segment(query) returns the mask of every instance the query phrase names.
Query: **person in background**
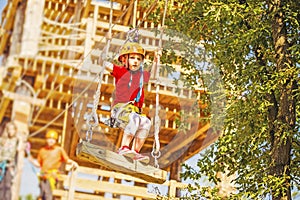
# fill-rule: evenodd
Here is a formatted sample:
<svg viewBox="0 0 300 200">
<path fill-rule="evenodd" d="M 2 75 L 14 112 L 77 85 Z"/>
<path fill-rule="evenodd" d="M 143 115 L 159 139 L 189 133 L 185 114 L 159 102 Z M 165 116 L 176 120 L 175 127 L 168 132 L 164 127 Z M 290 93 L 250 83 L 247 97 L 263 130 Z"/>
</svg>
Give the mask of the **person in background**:
<svg viewBox="0 0 300 200">
<path fill-rule="evenodd" d="M 3 200 L 11 200 L 12 196 L 12 190 L 11 190 L 13 182 L 13 179 L 15 175 L 17 153 L 21 150 L 20 141 L 19 143 L 20 140 L 17 135 L 17 127 L 15 123 L 13 122 L 8 122 L 5 127 L 4 131 L 0 139 L 0 199 Z"/>
<path fill-rule="evenodd" d="M 59 170 L 62 163 L 66 163 L 71 165 L 75 170 L 79 165 L 74 161 L 70 159 L 66 152 L 62 147 L 57 145 L 58 133 L 54 130 L 48 130 L 46 134 L 46 140 L 47 144 L 39 150 L 36 160 L 29 156 L 29 159 L 36 167 L 40 167 L 39 181 L 40 191 L 40 199 L 45 200 L 53 200 L 53 194 L 52 192 L 56 187 L 59 176 Z"/>
</svg>

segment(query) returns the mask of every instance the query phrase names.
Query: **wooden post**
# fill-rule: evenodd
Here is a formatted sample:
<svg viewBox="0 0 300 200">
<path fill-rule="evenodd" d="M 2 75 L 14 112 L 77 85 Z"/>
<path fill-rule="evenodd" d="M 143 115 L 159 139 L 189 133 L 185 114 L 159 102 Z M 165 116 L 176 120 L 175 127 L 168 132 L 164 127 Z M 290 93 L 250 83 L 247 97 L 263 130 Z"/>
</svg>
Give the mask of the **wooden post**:
<svg viewBox="0 0 300 200">
<path fill-rule="evenodd" d="M 73 168 L 71 171 L 71 176 L 69 178 L 69 188 L 68 195 L 67 199 L 70 200 L 74 200 L 75 198 L 74 199 L 75 193 L 75 188 L 77 173 L 77 169 L 74 170 Z"/>
<path fill-rule="evenodd" d="M 18 131 L 19 142 L 20 142 L 18 149 L 18 153 L 16 170 L 16 174 L 14 178 L 12 189 L 12 200 L 18 200 L 20 187 L 21 178 L 24 164 L 24 147 L 25 147 L 23 142 L 26 141 L 27 137 L 29 133 L 28 123 L 30 114 L 31 112 L 31 106 L 30 102 L 26 102 L 22 100 L 15 100 L 13 103 L 12 119 L 15 123 L 17 125 Z M 22 85 L 17 92 L 25 94 L 29 91 L 25 88 L 22 88 Z"/>
<path fill-rule="evenodd" d="M 22 40 L 21 52 L 20 53 L 21 55 L 32 56 L 36 55 L 38 51 L 38 46 L 41 30 L 41 25 L 43 21 L 43 15 L 45 0 L 28 0 L 25 15 L 26 17 L 24 22 Z"/>
<path fill-rule="evenodd" d="M 61 145 L 64 149 L 65 145 L 65 143 L 66 135 L 68 134 L 67 131 L 72 129 L 70 129 L 70 126 L 68 126 L 68 109 L 69 103 L 66 103 L 66 106 L 64 114 L 63 127 L 62 134 Z M 69 145 L 69 142 L 68 143 Z"/>
<path fill-rule="evenodd" d="M 23 26 L 25 18 L 26 3 L 24 1 L 18 5 L 16 12 L 15 21 L 13 25 L 13 32 L 11 38 L 11 45 L 9 49 L 9 56 L 10 54 L 9 62 L 13 62 L 11 56 L 20 53 L 21 41 Z M 7 64 L 10 65 L 10 64 L 11 63 Z"/>
<path fill-rule="evenodd" d="M 87 58 L 88 55 L 89 61 L 91 57 L 89 55 L 92 49 L 93 43 L 92 39 L 93 35 L 93 23 L 94 25 L 93 19 L 89 18 L 87 19 L 86 32 L 85 44 L 84 51 L 84 58 L 88 59 Z"/>
<path fill-rule="evenodd" d="M 170 180 L 175 180 L 179 182 L 181 181 L 180 177 L 181 167 L 182 160 L 177 160 L 176 162 L 172 163 L 172 166 L 170 172 Z M 173 185 L 170 185 L 170 186 L 169 196 L 172 197 L 180 196 L 180 190 L 177 190 L 177 188 L 172 186 Z M 173 182 L 169 183 L 171 184 Z M 173 195 L 175 196 L 170 196 Z"/>
<path fill-rule="evenodd" d="M 169 198 L 172 199 L 176 197 L 176 181 L 175 180 L 171 180 L 169 184 Z"/>
<path fill-rule="evenodd" d="M 133 15 L 132 20 L 132 24 L 133 28 L 135 28 L 137 24 L 137 2 L 138 4 L 137 0 L 135 1 L 134 2 Z"/>
</svg>

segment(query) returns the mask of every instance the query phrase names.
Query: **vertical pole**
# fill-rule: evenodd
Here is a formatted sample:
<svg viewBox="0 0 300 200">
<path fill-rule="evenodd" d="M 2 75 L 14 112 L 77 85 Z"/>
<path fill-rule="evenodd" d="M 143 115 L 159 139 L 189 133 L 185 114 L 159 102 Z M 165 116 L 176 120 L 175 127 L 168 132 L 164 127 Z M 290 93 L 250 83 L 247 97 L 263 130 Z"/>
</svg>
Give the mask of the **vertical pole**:
<svg viewBox="0 0 300 200">
<path fill-rule="evenodd" d="M 15 174 L 13 183 L 12 188 L 12 200 L 18 200 L 20 188 L 21 178 L 23 170 L 24 162 L 24 147 L 25 149 L 24 143 L 26 140 L 28 136 L 29 132 L 28 121 L 29 123 L 29 116 L 31 116 L 31 112 L 32 108 L 31 104 L 29 102 L 25 102 L 21 100 L 14 100 L 13 104 L 12 115 L 12 119 L 15 123 L 17 126 L 18 132 L 17 134 L 19 145 L 18 144 L 17 155 L 16 174 Z M 17 89 L 17 93 L 26 95 L 30 95 L 31 92 L 23 85 L 22 85 Z"/>
<path fill-rule="evenodd" d="M 71 172 L 71 176 L 69 178 L 69 188 L 67 200 L 74 200 L 75 198 L 74 199 L 75 193 L 75 186 L 77 174 L 77 171 L 80 169 L 72 169 Z"/>
<path fill-rule="evenodd" d="M 63 126 L 61 142 L 61 145 L 64 149 L 65 143 L 65 139 L 67 132 L 67 128 L 71 128 L 69 127 L 68 126 L 68 122 L 67 124 L 68 120 L 68 111 L 69 103 L 66 103 L 64 115 Z"/>
<path fill-rule="evenodd" d="M 38 46 L 41 30 L 41 25 L 43 21 L 43 15 L 45 0 L 28 0 L 25 15 L 26 16 L 23 27 L 22 43 L 21 50 L 20 54 L 22 55 L 35 56 L 38 52 Z"/>
<path fill-rule="evenodd" d="M 171 180 L 170 182 L 169 189 L 169 196 L 172 200 L 175 196 L 176 198 L 176 181 L 175 180 Z"/>
<path fill-rule="evenodd" d="M 132 25 L 134 29 L 136 27 L 137 13 L 137 8 L 138 0 L 135 0 L 134 3 L 133 16 L 132 21 Z"/>
</svg>

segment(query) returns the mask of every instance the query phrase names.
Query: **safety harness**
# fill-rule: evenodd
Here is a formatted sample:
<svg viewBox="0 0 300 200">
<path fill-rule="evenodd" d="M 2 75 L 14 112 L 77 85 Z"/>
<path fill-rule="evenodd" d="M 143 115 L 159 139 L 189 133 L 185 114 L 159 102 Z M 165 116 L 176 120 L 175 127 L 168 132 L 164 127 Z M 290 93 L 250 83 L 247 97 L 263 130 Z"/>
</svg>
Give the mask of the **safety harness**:
<svg viewBox="0 0 300 200">
<path fill-rule="evenodd" d="M 115 105 L 112 109 L 111 115 L 110 119 L 105 122 L 108 125 L 113 128 L 119 127 L 121 128 L 125 128 L 129 121 L 129 114 L 133 112 L 138 113 L 140 113 L 140 109 L 134 104 L 139 102 L 142 94 L 144 78 L 143 71 L 142 63 L 141 62 L 140 69 L 140 74 L 139 90 L 136 97 L 135 97 L 133 101 L 130 101 L 126 103 L 119 103 Z M 129 89 L 131 87 L 132 79 L 132 72 L 130 72 L 130 80 L 128 84 Z"/>
</svg>

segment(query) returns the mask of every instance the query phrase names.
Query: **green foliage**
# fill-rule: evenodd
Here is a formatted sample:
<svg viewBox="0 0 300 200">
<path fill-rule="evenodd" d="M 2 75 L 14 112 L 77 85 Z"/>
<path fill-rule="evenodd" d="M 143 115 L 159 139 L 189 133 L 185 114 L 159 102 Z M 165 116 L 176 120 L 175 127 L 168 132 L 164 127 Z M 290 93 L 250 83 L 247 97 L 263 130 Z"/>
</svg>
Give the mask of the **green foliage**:
<svg viewBox="0 0 300 200">
<path fill-rule="evenodd" d="M 224 122 L 222 136 L 204 155 L 198 162 L 199 171 L 195 171 L 187 166 L 182 178 L 188 178 L 196 180 L 205 175 L 213 182 L 217 184 L 216 172 L 225 172 L 226 167 L 229 174 L 238 174 L 234 181 L 238 192 L 228 199 L 262 199 L 270 195 L 281 198 L 290 194 L 290 187 L 299 189 L 300 182 L 299 157 L 300 144 L 299 140 L 300 108 L 299 82 L 300 74 L 300 42 L 299 37 L 300 5 L 297 1 L 287 0 L 276 6 L 275 1 L 233 0 L 214 0 L 202 1 L 183 0 L 174 2 L 182 9 L 169 9 L 166 25 L 171 30 L 169 34 L 174 37 L 178 32 L 184 35 L 181 50 L 185 52 L 182 57 L 181 64 L 189 73 L 181 74 L 187 86 L 199 86 L 199 80 L 203 80 L 203 86 L 210 88 L 202 101 L 208 103 L 207 113 L 211 113 L 218 99 L 224 98 L 223 93 L 218 91 L 225 89 L 226 93 L 226 111 L 222 110 L 216 113 Z M 220 70 L 215 72 L 206 67 L 196 63 L 211 63 Z M 282 17 L 284 25 L 282 29 L 276 29 L 277 25 L 275 19 Z M 150 17 L 154 20 L 161 20 L 161 16 L 156 12 Z M 203 188 L 202 192 L 203 196 L 214 193 Z M 278 30 L 285 40 L 279 40 L 276 36 Z M 220 72 L 221 80 L 216 82 L 215 75 Z M 287 160 L 282 170 L 279 166 L 283 160 Z M 196 50 L 200 43 L 204 48 L 200 50 Z"/>
<path fill-rule="evenodd" d="M 22 199 L 27 200 L 34 200 L 37 198 L 35 197 L 31 194 L 29 194 L 25 196 L 19 196 L 19 200 L 24 200 Z"/>
</svg>

